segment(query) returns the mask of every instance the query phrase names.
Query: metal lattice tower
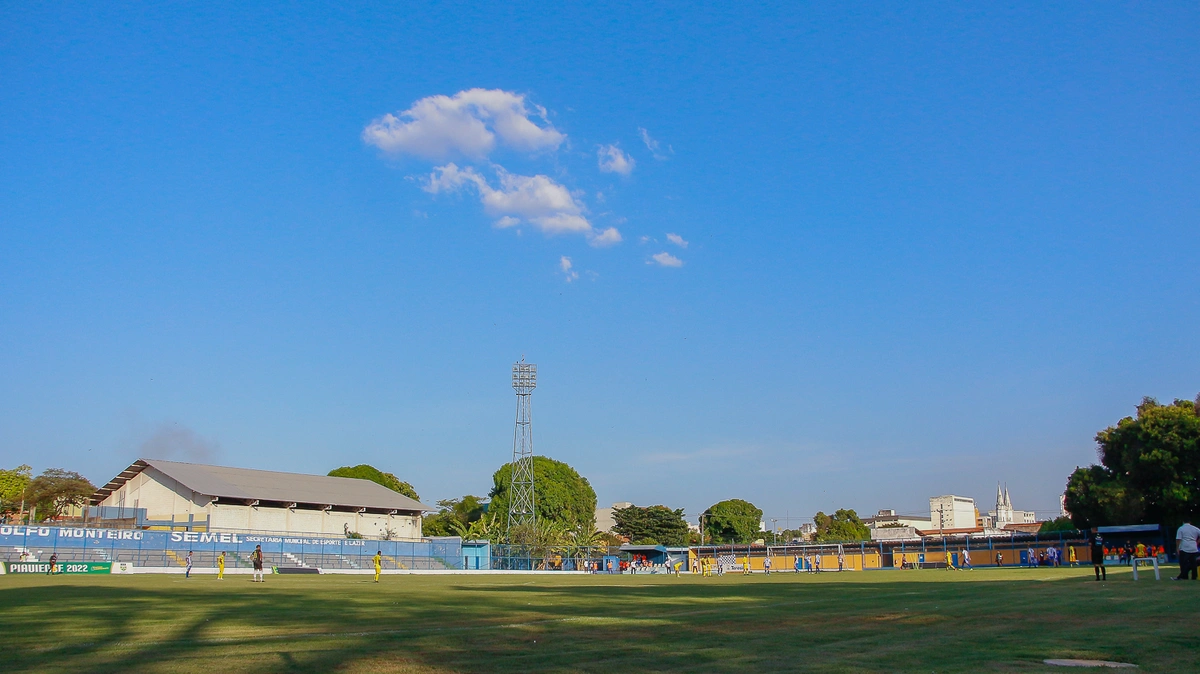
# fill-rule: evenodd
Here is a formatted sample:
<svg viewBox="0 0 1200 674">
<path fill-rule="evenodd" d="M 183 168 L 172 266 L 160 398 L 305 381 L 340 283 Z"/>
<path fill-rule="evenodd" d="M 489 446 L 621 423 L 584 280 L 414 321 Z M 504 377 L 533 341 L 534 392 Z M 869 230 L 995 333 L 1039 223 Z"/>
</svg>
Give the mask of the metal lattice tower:
<svg viewBox="0 0 1200 674">
<path fill-rule="evenodd" d="M 527 364 L 523 359 L 514 364 L 512 370 L 512 383 L 517 399 L 511 478 L 509 489 L 508 533 L 510 541 L 529 538 L 535 530 L 536 524 L 533 461 L 534 454 L 531 421 L 531 395 L 536 385 L 537 364 Z"/>
</svg>

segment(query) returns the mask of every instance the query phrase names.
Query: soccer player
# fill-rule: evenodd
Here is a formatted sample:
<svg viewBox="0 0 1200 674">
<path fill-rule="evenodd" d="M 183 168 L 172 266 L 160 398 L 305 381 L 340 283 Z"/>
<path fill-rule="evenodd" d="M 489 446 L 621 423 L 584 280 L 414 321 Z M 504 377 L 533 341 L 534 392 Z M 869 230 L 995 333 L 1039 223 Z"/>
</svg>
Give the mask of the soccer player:
<svg viewBox="0 0 1200 674">
<path fill-rule="evenodd" d="M 1105 551 L 1102 536 L 1093 527 L 1093 540 L 1091 546 L 1091 553 L 1095 576 L 1096 581 L 1107 580 L 1104 555 Z"/>
<path fill-rule="evenodd" d="M 1073 567 L 1078 565 L 1077 554 L 1073 545 L 1068 547 L 1068 555 L 1069 565 Z"/>
<path fill-rule="evenodd" d="M 1135 556 L 1138 558 L 1143 558 L 1147 557 L 1147 549 L 1144 543 L 1139 541 L 1136 546 L 1135 551 Z"/>
<path fill-rule="evenodd" d="M 222 551 L 217 559 L 218 571 L 217 580 L 223 580 L 224 571 L 225 571 L 226 556 L 226 552 Z"/>
<path fill-rule="evenodd" d="M 185 579 L 190 578 L 190 573 L 192 569 L 193 563 L 192 555 L 192 551 L 189 550 L 186 556 L 185 561 Z"/>
<path fill-rule="evenodd" d="M 960 555 L 961 565 L 964 569 L 973 570 L 970 557 L 970 552 L 968 548 L 963 548 Z"/>
<path fill-rule="evenodd" d="M 845 561 L 844 553 L 839 550 L 838 555 L 838 568 L 839 572 L 844 571 Z"/>
<path fill-rule="evenodd" d="M 374 570 L 374 582 L 378 583 L 380 578 L 382 568 L 381 564 L 382 560 L 381 554 L 381 550 L 378 550 L 376 554 L 373 558 Z"/>
<path fill-rule="evenodd" d="M 257 545 L 251 555 L 251 559 L 253 568 L 253 575 L 252 582 L 265 582 L 263 575 L 263 555 L 261 549 L 261 545 Z"/>
<path fill-rule="evenodd" d="M 750 567 L 750 559 L 748 555 L 744 556 L 742 561 L 743 571 L 743 575 L 750 575 L 751 572 Z"/>
<path fill-rule="evenodd" d="M 47 575 L 51 575 L 55 572 L 55 568 L 57 564 L 57 554 L 53 552 L 49 560 L 49 565 Z"/>
<path fill-rule="evenodd" d="M 763 564 L 765 573 L 766 575 L 770 575 L 771 569 L 771 557 L 767 556 L 764 560 Z"/>
</svg>

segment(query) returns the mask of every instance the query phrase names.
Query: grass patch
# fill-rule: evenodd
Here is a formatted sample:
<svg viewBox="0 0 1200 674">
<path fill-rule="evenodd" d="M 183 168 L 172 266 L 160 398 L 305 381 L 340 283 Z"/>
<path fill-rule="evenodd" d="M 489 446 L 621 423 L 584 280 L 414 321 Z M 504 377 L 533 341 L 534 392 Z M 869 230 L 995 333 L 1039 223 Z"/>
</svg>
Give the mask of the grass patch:
<svg viewBox="0 0 1200 674">
<path fill-rule="evenodd" d="M 1114 572 L 1107 583 L 1094 583 L 1089 569 L 981 570 L 970 572 L 923 571 L 705 578 L 654 576 L 386 576 L 379 586 L 362 576 L 276 576 L 258 585 L 239 575 L 220 582 L 208 575 L 186 580 L 178 576 L 0 576 L 0 661 L 5 671 L 68 672 L 467 672 L 759 671 L 872 672 L 1024 672 L 1063 671 L 1040 664 L 1044 658 L 1086 658 L 1133 662 L 1144 672 L 1194 671 L 1200 663 L 1194 624 L 1200 583 L 1133 581 L 1128 573 Z"/>
</svg>

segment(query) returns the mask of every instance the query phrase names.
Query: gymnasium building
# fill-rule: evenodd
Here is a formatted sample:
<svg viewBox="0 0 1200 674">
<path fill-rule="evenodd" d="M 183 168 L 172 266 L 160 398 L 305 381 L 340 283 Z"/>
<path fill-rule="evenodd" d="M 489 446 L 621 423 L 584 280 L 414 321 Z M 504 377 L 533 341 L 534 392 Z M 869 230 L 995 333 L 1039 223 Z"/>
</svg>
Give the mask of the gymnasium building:
<svg viewBox="0 0 1200 674">
<path fill-rule="evenodd" d="M 353 534 L 376 539 L 421 540 L 423 512 L 435 509 L 368 480 L 215 466 L 151 459 L 138 459 L 93 495 L 89 512 L 95 526 L 118 526 L 141 529 L 164 529 L 205 532 L 230 532 L 344 537 Z"/>
</svg>

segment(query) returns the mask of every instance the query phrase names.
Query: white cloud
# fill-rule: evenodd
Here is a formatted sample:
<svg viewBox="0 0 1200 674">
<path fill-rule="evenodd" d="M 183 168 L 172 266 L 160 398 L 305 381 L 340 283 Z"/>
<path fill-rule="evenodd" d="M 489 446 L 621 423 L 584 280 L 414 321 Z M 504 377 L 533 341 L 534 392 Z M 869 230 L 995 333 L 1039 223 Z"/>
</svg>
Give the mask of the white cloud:
<svg viewBox="0 0 1200 674">
<path fill-rule="evenodd" d="M 523 95 L 496 89 L 473 88 L 459 92 L 453 96 L 437 95 L 419 99 L 408 109 L 397 114 L 386 114 L 367 125 L 362 134 L 363 141 L 389 153 L 414 155 L 432 160 L 439 160 L 456 155 L 477 159 L 487 158 L 498 142 L 517 150 L 527 152 L 556 149 L 567 138 L 548 122 L 546 109 L 534 105 L 532 114 Z M 535 114 L 543 122 L 541 127 L 529 118 Z"/>
<path fill-rule="evenodd" d="M 666 252 L 661 252 L 651 256 L 653 262 L 665 267 L 681 267 L 685 263 L 680 259 Z"/>
<path fill-rule="evenodd" d="M 622 237 L 619 232 L 615 227 L 608 227 L 602 231 L 593 235 L 589 239 L 589 244 L 594 247 L 606 247 L 614 245 L 622 241 Z"/>
<path fill-rule="evenodd" d="M 639 237 L 639 241 L 641 244 L 645 244 L 651 241 L 651 237 L 647 235 L 642 235 L 644 236 Z"/>
<path fill-rule="evenodd" d="M 498 166 L 494 166 L 499 184 L 499 188 L 493 188 L 486 178 L 471 167 L 459 168 L 454 162 L 439 167 L 425 180 L 422 189 L 430 193 L 453 192 L 471 186 L 475 188 L 487 213 L 497 218 L 496 227 L 510 227 L 522 221 L 529 222 L 546 234 L 573 233 L 584 233 L 594 245 L 611 245 L 621 240 L 619 232 L 613 227 L 597 234 L 584 214 L 584 208 L 565 186 L 544 175 L 526 176 L 510 173 Z"/>
<path fill-rule="evenodd" d="M 599 168 L 602 172 L 617 173 L 621 175 L 628 176 L 632 171 L 636 164 L 635 160 L 626 154 L 618 147 L 612 144 L 601 146 L 598 151 L 598 162 Z"/>
<path fill-rule="evenodd" d="M 673 148 L 667 146 L 667 155 L 662 152 L 660 142 L 652 138 L 646 129 L 639 127 L 638 130 L 643 142 L 653 155 L 655 159 L 664 160 L 668 158 L 668 154 L 673 154 Z"/>
<path fill-rule="evenodd" d="M 560 259 L 560 269 L 568 283 L 580 278 L 577 272 L 573 271 L 573 264 L 570 257 L 562 256 Z"/>
<path fill-rule="evenodd" d="M 668 233 L 666 237 L 669 242 L 686 249 L 689 245 L 688 241 L 684 240 L 680 235 L 672 233 Z"/>
</svg>

